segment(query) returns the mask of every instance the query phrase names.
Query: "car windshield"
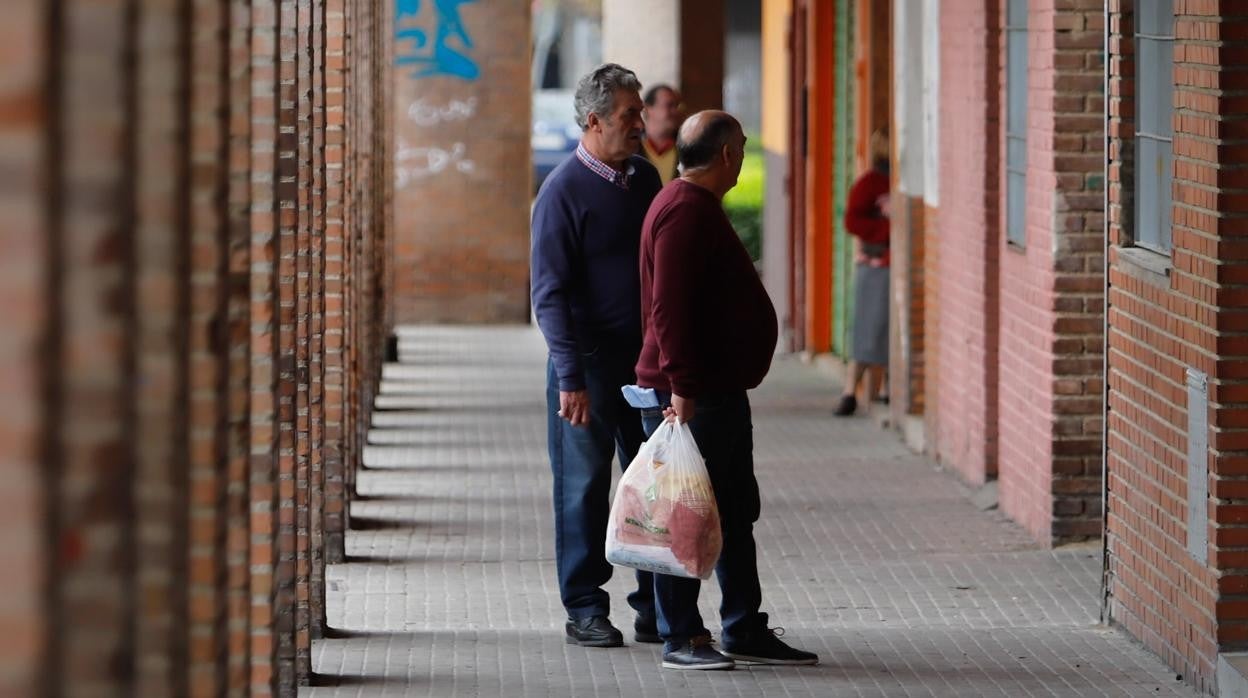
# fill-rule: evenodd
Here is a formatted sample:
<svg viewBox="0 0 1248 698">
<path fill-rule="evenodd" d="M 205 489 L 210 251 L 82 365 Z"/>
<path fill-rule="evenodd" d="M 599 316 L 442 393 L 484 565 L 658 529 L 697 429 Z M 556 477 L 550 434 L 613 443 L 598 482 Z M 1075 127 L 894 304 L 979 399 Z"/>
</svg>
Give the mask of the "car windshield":
<svg viewBox="0 0 1248 698">
<path fill-rule="evenodd" d="M 573 100 L 573 91 L 542 91 L 533 94 L 533 122 L 554 125 L 570 125 L 575 123 Z"/>
</svg>

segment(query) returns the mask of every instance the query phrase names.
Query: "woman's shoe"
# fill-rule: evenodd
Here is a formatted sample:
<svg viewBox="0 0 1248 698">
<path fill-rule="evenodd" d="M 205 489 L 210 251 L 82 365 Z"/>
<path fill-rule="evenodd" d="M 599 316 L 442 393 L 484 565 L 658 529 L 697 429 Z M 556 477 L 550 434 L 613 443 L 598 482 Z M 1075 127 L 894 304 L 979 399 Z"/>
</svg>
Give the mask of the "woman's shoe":
<svg viewBox="0 0 1248 698">
<path fill-rule="evenodd" d="M 833 415 L 839 417 L 851 416 L 856 412 L 857 406 L 857 401 L 855 395 L 846 395 L 841 398 L 840 402 Z"/>
</svg>

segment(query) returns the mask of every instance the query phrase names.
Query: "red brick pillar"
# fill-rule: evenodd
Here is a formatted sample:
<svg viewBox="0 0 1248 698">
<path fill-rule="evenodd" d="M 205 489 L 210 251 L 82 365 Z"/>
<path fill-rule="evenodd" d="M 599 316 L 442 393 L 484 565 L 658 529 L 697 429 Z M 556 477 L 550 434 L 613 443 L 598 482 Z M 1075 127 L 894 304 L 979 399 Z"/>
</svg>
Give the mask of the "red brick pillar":
<svg viewBox="0 0 1248 698">
<path fill-rule="evenodd" d="M 46 108 L 44 60 L 49 47 L 44 42 L 44 4 L 35 0 L 20 0 L 6 5 L 6 20 L 0 27 L 0 42 L 17 51 L 7 54 L 5 87 L 0 92 L 0 111 L 10 116 L 0 123 L 0 170 L 27 173 L 9 182 L 0 194 L 0 239 L 4 240 L 0 257 L 0 293 L 6 299 L 0 311 L 4 329 L 0 336 L 0 383 L 5 386 L 6 399 L 0 405 L 0 476 L 5 484 L 0 490 L 0 512 L 4 512 L 0 548 L 5 550 L 8 576 L 4 597 L 0 602 L 0 632 L 6 639 L 6 650 L 0 658 L 0 694 L 16 696 L 35 695 L 52 682 L 41 648 L 55 628 L 46 615 L 45 590 L 51 585 L 47 574 L 54 552 L 44 547 L 48 469 L 45 457 L 45 374 L 55 365 L 46 345 L 52 313 L 46 292 L 51 274 L 45 185 L 50 163 L 42 159 L 46 122 L 52 115 Z"/>
<path fill-rule="evenodd" d="M 307 2 L 297 5 L 297 27 L 295 93 L 297 100 L 295 138 L 297 150 L 297 187 L 295 254 L 295 355 L 294 377 L 296 388 L 294 407 L 295 446 L 294 518 L 295 540 L 295 594 L 294 627 L 295 673 L 300 678 L 311 674 L 311 635 L 312 617 L 310 586 L 312 556 L 311 541 L 312 509 L 312 395 L 315 378 L 312 374 L 313 330 L 316 299 L 313 287 L 313 237 L 320 237 L 315 230 L 313 141 L 314 121 L 313 71 L 315 50 L 312 38 L 315 32 L 312 3 Z"/>
<path fill-rule="evenodd" d="M 327 230 L 326 205 L 326 183 L 327 167 L 325 158 L 327 118 L 325 76 L 325 0 L 312 0 L 312 41 L 314 47 L 310 69 L 312 90 L 311 191 L 312 240 L 310 277 L 311 311 L 309 342 L 309 427 L 308 504 L 310 512 L 308 526 L 309 587 L 308 594 L 310 632 L 313 637 L 320 637 L 325 627 L 325 544 L 324 529 L 325 483 L 325 430 L 326 286 L 325 269 Z"/>
<path fill-rule="evenodd" d="M 117 70 L 132 47 L 135 28 L 122 6 L 66 1 L 51 17 L 58 85 L 48 116 L 58 136 L 52 143 L 47 238 L 55 275 L 49 298 L 52 325 L 45 356 L 49 366 L 48 447 L 45 464 L 55 558 L 48 579 L 48 658 L 48 690 L 105 693 L 117 687 L 133 688 L 134 638 L 127 629 L 134 623 L 134 485 L 135 442 L 133 204 L 134 74 Z"/>
<path fill-rule="evenodd" d="M 345 440 L 346 426 L 346 380 L 348 369 L 344 347 L 346 319 L 344 285 L 346 270 L 345 134 L 346 98 L 345 12 L 346 0 L 325 0 L 326 61 L 325 82 L 326 97 L 325 174 L 325 317 L 324 440 L 324 538 L 326 562 L 342 562 L 345 556 L 344 541 L 346 522 Z"/>
<path fill-rule="evenodd" d="M 280 0 L 258 0 L 252 3 L 251 78 L 252 82 L 250 176 L 251 186 L 249 287 L 250 291 L 249 490 L 250 520 L 248 545 L 250 574 L 249 689 L 253 695 L 271 695 L 276 684 L 279 640 L 273 622 L 277 615 L 278 553 L 278 391 L 279 321 L 278 281 L 280 204 L 277 193 L 279 126 L 279 101 L 278 46 L 280 26 Z"/>
<path fill-rule="evenodd" d="M 252 85 L 251 3 L 247 0 L 232 0 L 229 6 L 229 104 L 227 226 L 228 253 L 227 308 L 228 343 L 227 390 L 226 490 L 226 523 L 228 670 L 227 689 L 233 694 L 246 692 L 249 686 L 251 595 L 250 527 L 251 523 L 250 469 L 251 303 L 251 216 L 252 194 L 251 169 Z"/>
<path fill-rule="evenodd" d="M 185 661 L 187 638 L 183 617 L 186 601 L 186 458 L 187 351 L 185 323 L 189 312 L 188 281 L 189 246 L 185 202 L 188 184 L 185 151 L 181 142 L 185 104 L 181 100 L 184 79 L 182 8 L 177 0 L 155 0 L 141 4 L 134 28 L 135 88 L 129 147 L 133 148 L 132 193 L 134 200 L 133 266 L 128 272 L 133 295 L 133 380 L 135 391 L 133 410 L 134 488 L 135 623 L 133 627 L 136 695 L 157 695 L 181 692 L 186 684 Z"/>
<path fill-rule="evenodd" d="M 222 694 L 227 684 L 226 583 L 226 497 L 228 486 L 223 465 L 227 447 L 228 379 L 227 275 L 228 253 L 226 198 L 229 172 L 226 152 L 228 133 L 228 84 L 225 71 L 228 65 L 228 8 L 216 0 L 195 0 L 191 13 L 189 111 L 189 169 L 190 301 L 187 345 L 189 378 L 187 447 L 189 463 L 188 606 L 188 694 L 206 697 Z"/>
<path fill-rule="evenodd" d="M 276 366 L 277 379 L 276 406 L 277 451 L 275 601 L 274 627 L 277 643 L 277 684 L 279 692 L 295 685 L 295 632 L 297 543 L 296 520 L 297 398 L 300 388 L 296 377 L 298 357 L 299 306 L 297 273 L 301 255 L 299 244 L 299 178 L 298 19 L 296 0 L 278 0 L 277 61 L 278 90 L 275 194 L 277 199 L 276 278 L 277 287 Z"/>
<path fill-rule="evenodd" d="M 385 180 L 384 52 L 378 1 L 353 0 L 351 64 L 344 62 L 344 2 L 156 0 L 145 3 L 61 3 L 51 10 L 18 4 L 7 14 L 16 52 L 0 102 L 6 107 L 0 163 L 32 174 L 3 193 L 6 231 L 1 284 L 8 300 L 0 346 L 0 374 L 14 394 L 0 423 L 8 553 L 17 567 L 0 608 L 0 629 L 9 639 L 0 692 L 17 695 L 293 695 L 310 677 L 310 636 L 324 624 L 324 505 L 335 505 L 341 525 L 349 474 L 358 463 L 380 367 L 389 192 Z M 322 486 L 336 457 L 339 490 L 327 497 Z M 363 103 L 344 110 L 347 79 Z"/>
<path fill-rule="evenodd" d="M 461 4 L 455 11 L 472 43 L 470 48 L 453 36 L 447 39 L 449 51 L 463 56 L 462 62 L 439 62 L 433 53 L 439 26 L 455 19 L 455 15 L 443 15 L 438 3 L 421 2 L 418 15 L 395 17 L 394 93 L 392 103 L 397 138 L 392 152 L 395 159 L 396 233 L 394 251 L 394 305 L 396 322 L 526 322 L 528 317 L 529 213 L 532 193 L 530 155 L 530 3 L 515 2 L 477 2 Z"/>
</svg>

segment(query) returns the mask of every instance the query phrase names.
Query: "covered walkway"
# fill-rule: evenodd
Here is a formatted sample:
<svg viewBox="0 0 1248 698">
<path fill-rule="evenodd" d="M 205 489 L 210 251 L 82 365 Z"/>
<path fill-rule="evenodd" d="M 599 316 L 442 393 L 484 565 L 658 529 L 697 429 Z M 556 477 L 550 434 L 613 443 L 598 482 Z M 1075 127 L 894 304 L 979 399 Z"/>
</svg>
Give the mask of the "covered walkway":
<svg viewBox="0 0 1248 698">
<path fill-rule="evenodd" d="M 543 395 L 544 343 L 534 328 L 401 328 L 399 365 L 386 365 L 346 541 L 348 560 L 327 569 L 327 614 L 333 637 L 313 643 L 314 687 L 301 690 L 305 696 L 614 696 L 1191 696 L 1191 689 L 1124 634 L 1097 624 L 1100 546 L 1043 551 L 998 513 L 977 511 L 956 479 L 906 450 L 867 419 L 834 422 L 828 417 L 837 391 L 829 380 L 793 359 L 781 358 L 754 397 L 757 466 L 765 507 L 757 530 L 766 606 L 788 641 L 821 654 L 822 664 L 809 668 L 740 668 L 728 673 L 660 671 L 655 646 L 631 644 L 623 649 L 597 650 L 565 645 L 554 573 Z M 632 627 L 623 598 L 632 575 L 618 573 L 611 584 L 616 625 Z M 716 595 L 709 585 L 702 610 L 714 632 Z"/>
</svg>

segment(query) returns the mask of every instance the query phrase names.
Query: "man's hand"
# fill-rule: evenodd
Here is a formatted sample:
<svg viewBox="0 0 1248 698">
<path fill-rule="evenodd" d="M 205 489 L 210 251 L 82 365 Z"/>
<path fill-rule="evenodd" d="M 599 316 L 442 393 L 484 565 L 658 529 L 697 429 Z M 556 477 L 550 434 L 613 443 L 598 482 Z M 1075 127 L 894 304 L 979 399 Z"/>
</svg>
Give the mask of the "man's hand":
<svg viewBox="0 0 1248 698">
<path fill-rule="evenodd" d="M 694 418 L 695 406 L 695 401 L 690 398 L 686 398 L 673 394 L 671 398 L 671 406 L 664 411 L 665 418 L 669 421 L 679 419 L 681 423 L 687 423 Z"/>
<path fill-rule="evenodd" d="M 590 413 L 590 402 L 587 389 L 577 391 L 560 391 L 560 407 L 559 416 L 569 421 L 572 426 L 577 427 L 588 424 Z"/>
</svg>

